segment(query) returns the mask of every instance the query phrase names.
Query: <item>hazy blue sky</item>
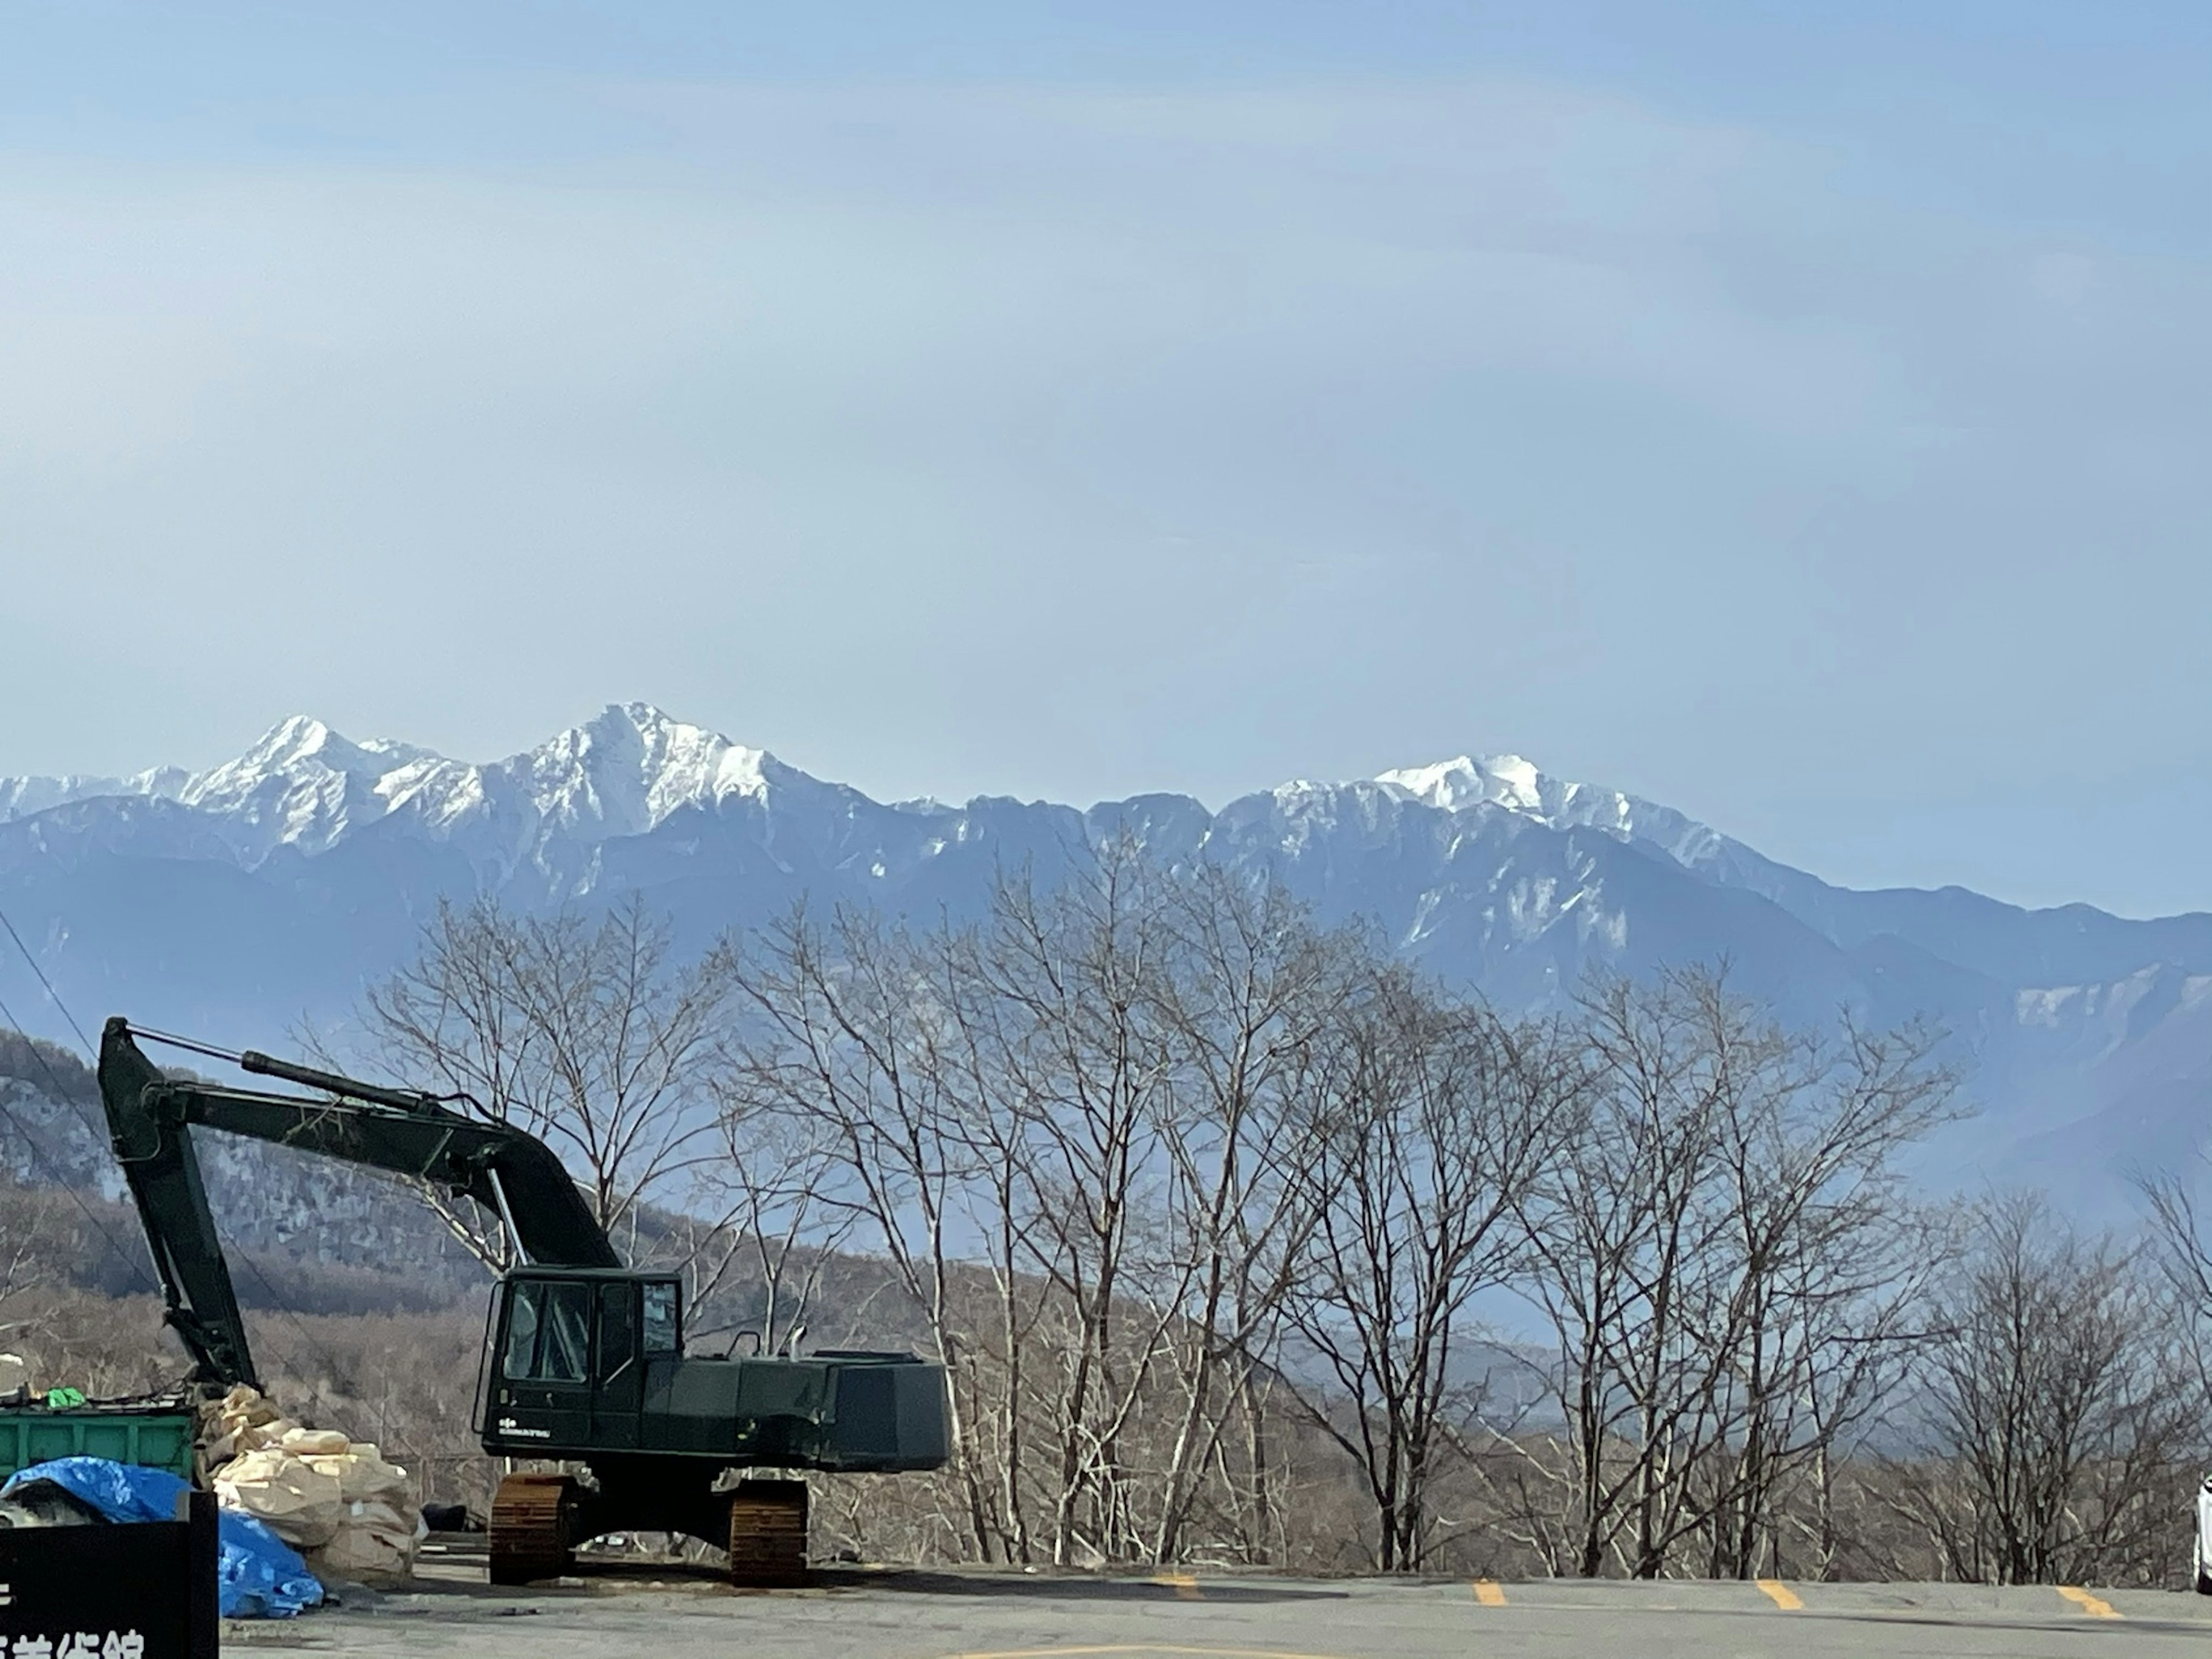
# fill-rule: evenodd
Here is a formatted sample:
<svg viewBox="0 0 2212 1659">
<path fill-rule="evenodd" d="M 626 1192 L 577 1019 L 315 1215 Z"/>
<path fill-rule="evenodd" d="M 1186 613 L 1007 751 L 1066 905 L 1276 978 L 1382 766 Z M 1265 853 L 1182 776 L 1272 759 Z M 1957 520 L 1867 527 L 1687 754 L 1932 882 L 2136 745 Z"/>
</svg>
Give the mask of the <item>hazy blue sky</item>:
<svg viewBox="0 0 2212 1659">
<path fill-rule="evenodd" d="M 0 5 L 0 773 L 211 762 L 293 710 L 486 759 L 636 696 L 879 794 L 1105 796 L 1172 787 L 1217 802 L 1268 783 L 1504 750 L 1681 805 L 1781 858 L 1853 884 L 1961 882 L 2033 903 L 2083 898 L 2136 913 L 2212 905 L 2212 7 L 2190 3 L 1233 3 L 98 5 Z"/>
</svg>

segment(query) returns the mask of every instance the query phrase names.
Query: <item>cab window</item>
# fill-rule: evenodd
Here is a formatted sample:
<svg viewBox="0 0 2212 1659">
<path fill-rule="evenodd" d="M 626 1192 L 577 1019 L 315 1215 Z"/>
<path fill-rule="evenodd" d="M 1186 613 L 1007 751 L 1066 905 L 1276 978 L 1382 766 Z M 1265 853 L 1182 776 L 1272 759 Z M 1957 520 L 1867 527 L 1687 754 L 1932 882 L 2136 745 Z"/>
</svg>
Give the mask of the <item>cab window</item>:
<svg viewBox="0 0 2212 1659">
<path fill-rule="evenodd" d="M 538 1377 L 547 1381 L 580 1382 L 586 1379 L 591 1311 L 591 1286 L 579 1283 L 556 1284 L 550 1286 L 540 1345 Z"/>
<path fill-rule="evenodd" d="M 680 1349 L 680 1326 L 677 1284 L 665 1281 L 646 1284 L 642 1288 L 642 1328 L 644 1350 L 648 1355 L 676 1353 Z"/>
<path fill-rule="evenodd" d="M 583 1284 L 526 1280 L 516 1285 L 512 1294 L 504 1369 L 507 1377 L 532 1381 L 579 1382 L 586 1381 L 591 1319 L 591 1287 Z"/>
<path fill-rule="evenodd" d="M 599 1358 L 598 1376 L 604 1382 L 617 1378 L 633 1364 L 636 1328 L 635 1286 L 626 1284 L 611 1284 L 601 1286 L 599 1299 Z"/>
<path fill-rule="evenodd" d="M 523 1281 L 514 1285 L 509 1298 L 507 1338 L 502 1367 L 503 1374 L 511 1377 L 526 1377 L 532 1374 L 539 1328 L 541 1296 L 544 1286 L 536 1281 Z"/>
</svg>

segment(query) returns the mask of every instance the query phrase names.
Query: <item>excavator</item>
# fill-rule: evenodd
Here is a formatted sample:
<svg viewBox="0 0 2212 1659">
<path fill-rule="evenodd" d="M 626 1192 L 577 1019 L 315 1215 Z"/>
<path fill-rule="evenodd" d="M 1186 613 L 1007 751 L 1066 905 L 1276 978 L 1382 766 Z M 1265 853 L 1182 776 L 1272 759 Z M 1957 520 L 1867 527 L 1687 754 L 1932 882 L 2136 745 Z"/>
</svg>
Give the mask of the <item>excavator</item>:
<svg viewBox="0 0 2212 1659">
<path fill-rule="evenodd" d="M 172 1326 L 192 1356 L 191 1382 L 214 1391 L 259 1382 L 194 1149 L 196 1127 L 254 1139 L 431 1183 L 499 1217 L 519 1261 L 495 1286 L 477 1386 L 474 1427 L 489 1455 L 574 1466 L 580 1473 L 509 1473 L 500 1481 L 489 1522 L 492 1582 L 517 1585 L 570 1572 L 577 1546 L 611 1532 L 683 1533 L 728 1549 L 732 1581 L 758 1587 L 804 1581 L 807 1486 L 787 1471 L 925 1471 L 943 1466 L 949 1450 L 945 1371 L 908 1352 L 859 1351 L 708 1356 L 685 1352 L 683 1281 L 675 1272 L 627 1268 L 556 1152 L 515 1126 L 456 1110 L 457 1097 L 380 1086 L 290 1062 L 139 1030 L 115 1017 L 104 1029 L 96 1073 L 114 1150 L 153 1253 Z M 234 1063 L 243 1072 L 320 1091 L 313 1097 L 216 1085 L 155 1066 L 140 1047 L 140 1037 Z"/>
</svg>

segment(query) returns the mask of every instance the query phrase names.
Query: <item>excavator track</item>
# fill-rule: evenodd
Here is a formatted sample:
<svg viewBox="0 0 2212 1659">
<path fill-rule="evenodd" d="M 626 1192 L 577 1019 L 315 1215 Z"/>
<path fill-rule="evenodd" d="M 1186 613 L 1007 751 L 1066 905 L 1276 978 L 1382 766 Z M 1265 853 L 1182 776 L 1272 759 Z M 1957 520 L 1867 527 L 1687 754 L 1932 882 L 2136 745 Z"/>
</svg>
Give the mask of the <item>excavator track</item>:
<svg viewBox="0 0 2212 1659">
<path fill-rule="evenodd" d="M 573 1569 L 573 1523 L 580 1488 L 574 1478 L 562 1474 L 520 1474 L 504 1476 L 495 1494 L 489 1526 L 489 1580 L 494 1584 L 519 1585 L 566 1575 Z"/>
<path fill-rule="evenodd" d="M 792 1588 L 807 1583 L 808 1487 L 805 1480 L 755 1479 L 739 1482 L 731 1497 L 729 1534 L 729 1578 L 732 1584 L 750 1588 Z"/>
</svg>

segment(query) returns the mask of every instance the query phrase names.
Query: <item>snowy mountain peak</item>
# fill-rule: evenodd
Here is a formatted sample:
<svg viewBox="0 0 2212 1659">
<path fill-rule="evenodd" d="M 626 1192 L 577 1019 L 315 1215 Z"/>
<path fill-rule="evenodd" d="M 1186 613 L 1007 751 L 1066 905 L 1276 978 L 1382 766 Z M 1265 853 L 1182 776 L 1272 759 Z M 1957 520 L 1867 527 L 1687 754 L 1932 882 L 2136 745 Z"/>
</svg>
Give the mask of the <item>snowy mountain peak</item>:
<svg viewBox="0 0 2212 1659">
<path fill-rule="evenodd" d="M 281 721 L 238 757 L 185 779 L 172 798 L 222 817 L 240 854 L 257 860 L 281 843 L 313 852 L 325 850 L 351 829 L 383 817 L 392 805 L 383 785 L 388 774 L 434 757 L 413 746 L 379 738 L 356 744 L 312 717 L 295 715 Z"/>
<path fill-rule="evenodd" d="M 325 724 L 311 717 L 295 714 L 280 721 L 230 765 L 243 769 L 277 769 L 319 755 L 335 744 L 345 744 Z"/>
<path fill-rule="evenodd" d="M 1375 781 L 1445 811 L 1457 811 L 1483 803 L 1499 805 L 1540 817 L 1547 811 L 1544 797 L 1547 784 L 1556 793 L 1562 787 L 1543 775 L 1532 763 L 1516 755 L 1504 755 L 1478 759 L 1466 755 L 1427 766 L 1395 769 L 1380 774 Z"/>
<path fill-rule="evenodd" d="M 157 797 L 208 812 L 242 864 L 255 866 L 282 847 L 317 854 L 384 819 L 404 812 L 436 841 L 463 840 L 488 867 L 509 872 L 522 861 L 545 865 L 557 840 L 587 849 L 609 838 L 644 834 L 685 807 L 712 807 L 733 796 L 766 801 L 771 790 L 811 781 L 761 750 L 740 745 L 708 729 L 678 720 L 647 702 L 610 704 L 595 718 L 514 756 L 486 765 L 453 760 L 429 750 L 387 739 L 350 740 L 316 718 L 296 714 L 279 722 L 237 757 L 197 774 L 168 768 L 127 779 L 89 777 L 0 779 L 0 823 L 75 802 L 106 797 Z"/>
<path fill-rule="evenodd" d="M 365 777 L 377 777 L 398 764 L 434 757 L 431 751 L 391 739 L 373 738 L 356 744 L 337 733 L 322 721 L 307 715 L 293 715 L 279 722 L 240 757 L 201 775 L 208 779 L 222 775 L 240 777 L 312 766 Z"/>
<path fill-rule="evenodd" d="M 678 720 L 647 702 L 610 704 L 596 718 L 500 765 L 526 787 L 543 819 L 568 830 L 595 831 L 599 837 L 645 833 L 683 807 L 714 805 L 733 794 L 766 799 L 772 774 L 781 781 L 796 776 L 763 750 L 739 745 L 706 728 Z"/>
<path fill-rule="evenodd" d="M 1374 781 L 1404 798 L 1416 799 L 1449 812 L 1487 805 L 1498 807 L 1539 820 L 1554 828 L 1588 825 L 1625 838 L 1637 835 L 1639 814 L 1650 811 L 1649 804 L 1610 789 L 1550 777 L 1521 756 L 1508 754 L 1479 758 L 1463 756 L 1434 764 L 1383 772 Z"/>
<path fill-rule="evenodd" d="M 1415 800 L 1449 812 L 1489 807 L 1503 809 L 1561 830 L 1585 827 L 1662 853 L 1686 867 L 1711 870 L 1717 862 L 1763 870 L 1771 866 L 1752 850 L 1672 808 L 1603 787 L 1568 781 L 1545 774 L 1523 757 L 1510 754 L 1480 758 L 1463 756 L 1437 763 L 1383 772 L 1374 781 L 1402 799 Z"/>
<path fill-rule="evenodd" d="M 241 789 L 248 792 L 271 777 L 338 774 L 369 781 L 410 761 L 432 757 L 429 751 L 388 739 L 375 738 L 356 744 L 312 716 L 295 715 L 280 721 L 239 756 L 198 774 L 188 774 L 179 793 L 200 799 Z"/>
</svg>

